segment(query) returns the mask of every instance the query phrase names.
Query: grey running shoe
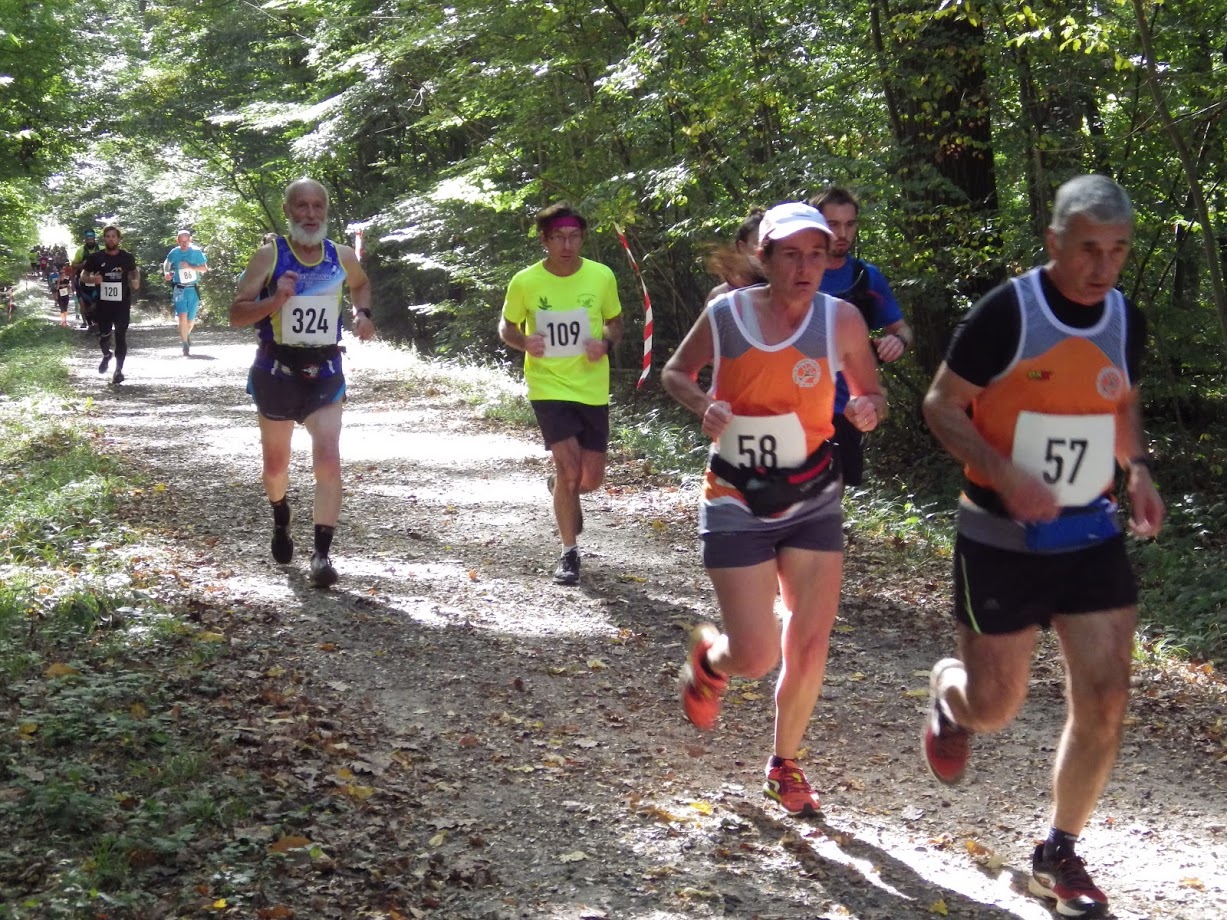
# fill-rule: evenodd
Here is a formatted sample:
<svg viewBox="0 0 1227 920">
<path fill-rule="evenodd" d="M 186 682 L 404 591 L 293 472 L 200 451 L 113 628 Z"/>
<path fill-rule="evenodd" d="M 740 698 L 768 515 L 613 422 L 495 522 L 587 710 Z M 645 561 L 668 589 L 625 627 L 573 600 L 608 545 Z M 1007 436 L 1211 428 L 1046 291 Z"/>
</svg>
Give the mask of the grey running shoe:
<svg viewBox="0 0 1227 920">
<path fill-rule="evenodd" d="M 561 555 L 553 577 L 556 584 L 563 585 L 577 585 L 580 579 L 580 557 L 577 549 L 573 549 Z"/>
<path fill-rule="evenodd" d="M 331 563 L 329 557 L 316 552 L 312 556 L 310 564 L 310 580 L 312 585 L 317 588 L 326 589 L 336 584 L 339 579 L 339 575 Z"/>
<path fill-rule="evenodd" d="M 106 372 L 109 366 L 112 356 L 112 352 L 108 351 L 104 353 L 98 368 L 98 373 L 102 374 Z"/>
</svg>

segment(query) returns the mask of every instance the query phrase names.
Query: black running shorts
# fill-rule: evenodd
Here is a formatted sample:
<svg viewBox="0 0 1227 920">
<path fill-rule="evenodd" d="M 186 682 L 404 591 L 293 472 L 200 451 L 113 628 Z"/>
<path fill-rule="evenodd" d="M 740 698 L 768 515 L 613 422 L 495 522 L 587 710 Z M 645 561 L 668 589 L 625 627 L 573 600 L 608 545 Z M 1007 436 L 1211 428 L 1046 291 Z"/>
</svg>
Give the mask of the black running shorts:
<svg viewBox="0 0 1227 920">
<path fill-rule="evenodd" d="M 548 451 L 555 443 L 574 437 L 582 449 L 602 453 L 607 452 L 609 437 L 609 405 L 595 406 L 577 402 L 558 400 L 532 400 L 531 404 L 541 430 L 545 446 Z"/>
<path fill-rule="evenodd" d="M 313 412 L 342 399 L 345 391 L 345 379 L 342 373 L 320 378 L 312 379 L 281 371 L 274 372 L 253 367 L 249 373 L 247 392 L 252 396 L 260 415 L 274 421 L 294 421 L 302 424 Z"/>
<path fill-rule="evenodd" d="M 1028 553 L 992 547 L 958 535 L 954 555 L 954 615 L 957 620 L 980 634 L 1007 634 L 1033 626 L 1049 627 L 1053 616 L 1100 612 L 1137 605 L 1137 583 L 1125 550 L 1123 534 L 1084 549 L 1061 553 Z"/>
</svg>

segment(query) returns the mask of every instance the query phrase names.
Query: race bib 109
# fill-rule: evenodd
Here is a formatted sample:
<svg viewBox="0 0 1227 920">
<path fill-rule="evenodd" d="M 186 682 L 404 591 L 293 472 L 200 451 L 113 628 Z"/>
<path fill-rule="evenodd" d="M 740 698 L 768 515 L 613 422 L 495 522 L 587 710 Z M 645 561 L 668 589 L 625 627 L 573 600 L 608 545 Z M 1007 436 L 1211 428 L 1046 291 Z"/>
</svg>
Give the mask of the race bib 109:
<svg viewBox="0 0 1227 920">
<path fill-rule="evenodd" d="M 1114 472 L 1115 440 L 1115 417 L 1111 415 L 1057 415 L 1024 411 L 1020 413 L 1015 426 L 1012 460 L 1019 467 L 1042 479 L 1052 490 L 1055 499 L 1061 506 L 1084 506 L 1099 498 L 1111 485 Z"/>
<path fill-rule="evenodd" d="M 589 329 L 589 313 L 584 308 L 570 311 L 538 311 L 535 316 L 536 331 L 545 337 L 545 357 L 574 357 L 585 353 L 584 343 L 590 338 Z"/>
</svg>

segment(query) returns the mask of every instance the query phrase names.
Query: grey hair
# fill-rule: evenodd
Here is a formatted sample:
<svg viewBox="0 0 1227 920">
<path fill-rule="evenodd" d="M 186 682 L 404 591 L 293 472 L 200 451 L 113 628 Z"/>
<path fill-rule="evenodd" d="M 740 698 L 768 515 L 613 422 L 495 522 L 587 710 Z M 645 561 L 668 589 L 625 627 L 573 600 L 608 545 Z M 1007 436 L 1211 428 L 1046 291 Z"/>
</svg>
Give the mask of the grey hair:
<svg viewBox="0 0 1227 920">
<path fill-rule="evenodd" d="M 301 187 L 307 187 L 315 189 L 323 193 L 326 206 L 330 206 L 330 196 L 328 191 L 322 183 L 308 177 L 303 177 L 293 181 L 286 187 L 283 200 L 284 204 L 288 205 L 295 191 Z"/>
<path fill-rule="evenodd" d="M 1081 215 L 1098 224 L 1133 223 L 1134 213 L 1129 197 L 1124 188 L 1110 178 L 1100 174 L 1087 174 L 1070 179 L 1057 189 L 1049 228 L 1061 236 L 1066 230 L 1072 218 Z"/>
</svg>

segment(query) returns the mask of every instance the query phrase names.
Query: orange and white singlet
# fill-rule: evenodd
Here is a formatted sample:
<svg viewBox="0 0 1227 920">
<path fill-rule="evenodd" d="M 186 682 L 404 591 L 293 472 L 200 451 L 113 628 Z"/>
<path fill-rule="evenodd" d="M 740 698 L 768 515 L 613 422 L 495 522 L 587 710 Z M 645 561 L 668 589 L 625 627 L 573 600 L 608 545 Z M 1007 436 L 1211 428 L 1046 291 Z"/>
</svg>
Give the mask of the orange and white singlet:
<svg viewBox="0 0 1227 920">
<path fill-rule="evenodd" d="M 836 299 L 817 293 L 796 333 L 776 345 L 763 344 L 752 304 L 752 288 L 743 288 L 718 297 L 708 308 L 714 343 L 713 375 L 710 396 L 729 403 L 735 417 L 712 450 L 734 466 L 784 468 L 799 466 L 833 434 L 832 414 L 835 396 L 835 374 L 841 369 L 835 344 Z M 792 518 L 799 505 L 772 519 L 753 518 L 738 490 L 708 471 L 705 478 L 700 514 L 700 532 L 743 530 Z M 837 483 L 823 494 L 822 505 L 841 492 Z"/>
<path fill-rule="evenodd" d="M 1087 506 L 1111 489 L 1115 472 L 1116 414 L 1131 388 L 1126 357 L 1126 316 L 1124 296 L 1115 289 L 1108 294 L 1100 321 L 1083 330 L 1061 323 L 1050 309 L 1042 290 L 1038 268 L 1012 281 L 1019 305 L 1021 327 L 1017 352 L 1011 364 L 988 385 L 972 403 L 972 421 L 978 431 L 993 447 L 1048 484 L 1058 502 L 1065 507 Z M 964 470 L 971 483 L 988 487 L 988 477 L 970 465 Z"/>
</svg>

